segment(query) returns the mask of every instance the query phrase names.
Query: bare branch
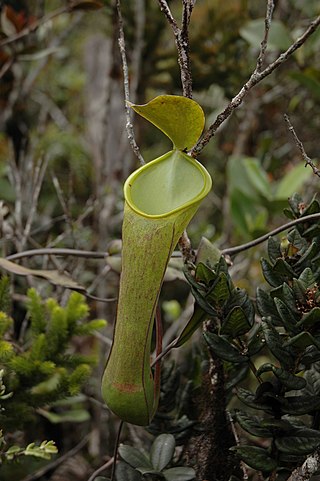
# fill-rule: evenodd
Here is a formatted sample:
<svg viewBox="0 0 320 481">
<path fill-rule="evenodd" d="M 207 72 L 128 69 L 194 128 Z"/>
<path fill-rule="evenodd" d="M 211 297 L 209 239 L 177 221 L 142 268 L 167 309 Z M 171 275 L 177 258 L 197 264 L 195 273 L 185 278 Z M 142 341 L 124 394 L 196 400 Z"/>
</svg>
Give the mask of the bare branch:
<svg viewBox="0 0 320 481">
<path fill-rule="evenodd" d="M 320 219 L 320 213 L 317 213 L 309 215 L 294 220 L 287 223 L 273 230 L 266 234 L 247 243 L 237 246 L 229 248 L 223 249 L 221 252 L 222 255 L 234 255 L 249 249 L 258 245 L 266 241 L 271 237 L 284 231 L 298 224 L 312 221 Z"/>
<path fill-rule="evenodd" d="M 274 0 L 268 0 L 267 7 L 267 9 L 265 19 L 265 31 L 264 38 L 261 43 L 259 56 L 257 61 L 256 70 L 258 72 L 262 71 L 263 63 L 265 58 L 268 41 L 269 33 L 271 25 L 273 12 L 274 10 Z"/>
<path fill-rule="evenodd" d="M 246 82 L 238 93 L 221 113 L 217 117 L 202 137 L 189 153 L 195 158 L 203 149 L 214 135 L 223 122 L 224 122 L 230 117 L 234 110 L 240 106 L 247 93 L 256 85 L 269 75 L 289 58 L 297 49 L 301 47 L 320 25 L 320 16 L 318 16 L 309 26 L 301 36 L 283 53 L 273 62 L 260 72 L 259 72 L 257 67 L 247 82 Z M 260 56 L 259 54 L 258 63 Z"/>
<path fill-rule="evenodd" d="M 166 0 L 158 0 L 159 6 L 160 6 L 160 10 L 163 12 L 171 26 L 175 35 L 176 35 L 179 29 L 179 28 L 176 21 L 173 16 Z"/>
<path fill-rule="evenodd" d="M 289 117 L 285 113 L 284 118 L 285 120 L 288 125 L 288 128 L 291 133 L 305 163 L 305 166 L 309 165 L 312 169 L 314 174 L 320 177 L 320 170 L 315 166 L 313 162 L 310 158 L 306 153 L 304 147 L 302 143 L 299 139 L 295 131 L 293 126 L 290 121 Z"/>
<path fill-rule="evenodd" d="M 127 60 L 126 51 L 125 39 L 124 32 L 123 19 L 121 11 L 121 4 L 120 0 L 117 0 L 116 3 L 119 27 L 119 38 L 118 40 L 121 58 L 122 64 L 124 89 L 125 101 L 126 123 L 126 128 L 129 142 L 135 154 L 138 158 L 141 164 L 144 165 L 145 163 L 144 159 L 136 142 L 134 134 L 133 126 L 131 118 L 132 113 L 130 108 L 128 104 L 130 98 L 129 77 Z"/>
<path fill-rule="evenodd" d="M 69 12 L 73 10 L 70 5 L 56 9 L 45 16 L 37 20 L 35 20 L 29 25 L 19 32 L 11 36 L 0 41 L 0 48 L 4 46 L 15 42 L 29 35 L 37 30 L 41 26 L 60 15 Z"/>
<path fill-rule="evenodd" d="M 178 54 L 178 60 L 180 71 L 183 95 L 184 97 L 192 98 L 192 81 L 190 61 L 189 50 L 189 35 L 188 31 L 191 15 L 194 5 L 194 0 L 183 0 L 182 23 L 182 27 L 180 28 L 175 20 L 167 3 L 166 0 L 158 0 L 159 5 L 161 10 L 165 15 L 173 31 Z"/>
<path fill-rule="evenodd" d="M 91 251 L 73 249 L 65 248 L 40 248 L 38 249 L 33 249 L 20 252 L 7 256 L 6 259 L 11 261 L 20 259 L 28 257 L 49 255 L 66 256 L 71 256 L 87 258 L 100 259 L 104 259 L 109 256 L 107 252 Z"/>
</svg>

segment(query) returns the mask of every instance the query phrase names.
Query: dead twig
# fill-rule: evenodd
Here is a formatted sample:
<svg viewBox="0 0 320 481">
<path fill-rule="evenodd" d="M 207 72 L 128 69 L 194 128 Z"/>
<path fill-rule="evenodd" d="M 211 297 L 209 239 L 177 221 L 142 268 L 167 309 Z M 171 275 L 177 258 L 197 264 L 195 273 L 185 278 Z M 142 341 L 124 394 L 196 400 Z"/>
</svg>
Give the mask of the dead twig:
<svg viewBox="0 0 320 481">
<path fill-rule="evenodd" d="M 137 144 L 135 139 L 133 126 L 131 117 L 132 113 L 129 105 L 130 97 L 129 77 L 127 60 L 126 49 L 123 20 L 121 9 L 121 4 L 120 0 L 116 0 L 116 6 L 118 18 L 119 30 L 119 38 L 118 40 L 121 58 L 123 75 L 124 92 L 125 100 L 126 126 L 127 133 L 128 139 L 133 151 L 140 161 L 141 165 L 144 165 L 145 163 L 144 159 Z"/>
<path fill-rule="evenodd" d="M 192 80 L 190 60 L 189 49 L 190 48 L 189 41 L 189 25 L 192 12 L 195 2 L 194 0 L 183 0 L 183 4 L 181 28 L 178 25 L 172 14 L 168 4 L 166 0 L 158 0 L 159 5 L 172 29 L 175 39 L 178 55 L 178 61 L 180 69 L 183 96 L 190 98 L 192 98 Z"/>
<path fill-rule="evenodd" d="M 305 166 L 309 165 L 312 169 L 313 173 L 319 177 L 320 177 L 320 169 L 319 169 L 315 166 L 313 162 L 307 154 L 302 143 L 298 137 L 290 120 L 287 114 L 286 115 L 285 113 L 284 118 L 288 126 L 288 128 L 291 133 L 298 148 L 305 163 Z"/>
<path fill-rule="evenodd" d="M 295 51 L 301 47 L 312 34 L 316 31 L 320 24 L 320 16 L 318 16 L 308 27 L 302 35 L 283 53 L 273 62 L 267 66 L 264 70 L 259 71 L 261 60 L 264 56 L 263 52 L 264 47 L 261 48 L 257 62 L 257 66 L 247 82 L 242 87 L 238 93 L 230 102 L 224 110 L 218 115 L 216 119 L 209 127 L 205 133 L 198 142 L 191 150 L 189 153 L 194 157 L 198 155 L 216 133 L 219 127 L 230 117 L 234 110 L 239 107 L 250 90 L 268 76 L 288 59 Z"/>
</svg>

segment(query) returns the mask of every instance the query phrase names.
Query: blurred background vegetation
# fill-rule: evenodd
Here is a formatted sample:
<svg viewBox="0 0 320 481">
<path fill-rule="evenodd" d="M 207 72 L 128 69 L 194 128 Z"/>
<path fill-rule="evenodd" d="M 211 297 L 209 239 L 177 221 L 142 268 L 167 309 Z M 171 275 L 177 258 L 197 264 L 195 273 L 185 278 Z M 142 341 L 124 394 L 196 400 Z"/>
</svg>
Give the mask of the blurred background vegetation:
<svg viewBox="0 0 320 481">
<path fill-rule="evenodd" d="M 122 69 L 118 46 L 118 27 L 114 1 L 64 2 L 56 0 L 0 1 L 0 245 L 2 257 L 38 247 L 56 247 L 118 253 L 123 205 L 122 186 L 125 179 L 139 164 L 126 139 Z M 221 249 L 243 243 L 269 231 L 284 222 L 283 213 L 288 197 L 299 191 L 308 203 L 318 190 L 319 180 L 304 164 L 283 118 L 284 113 L 288 114 L 311 159 L 318 156 L 320 85 L 320 33 L 319 29 L 289 60 L 249 93 L 243 105 L 226 122 L 198 158 L 212 174 L 213 188 L 187 232 L 195 249 L 204 235 Z M 41 479 L 86 481 L 92 471 L 112 456 L 117 422 L 101 403 L 99 383 L 112 337 L 115 303 L 88 299 L 91 319 L 106 319 L 109 325 L 99 324 L 91 337 L 68 334 L 68 349 L 95 358 L 92 373 L 65 403 L 57 399 L 55 406 L 38 405 L 22 431 L 8 426 L 4 432 L 10 445 L 53 439 L 62 453 L 67 452 L 86 436 L 86 451 L 76 455 L 78 462 L 67 462 L 39 477 L 30 477 L 46 460 L 35 462 L 30 458 L 0 469 L 2 481 Z M 248 79 L 255 66 L 264 29 L 265 4 L 254 0 L 197 0 L 190 24 L 190 49 L 194 98 L 204 109 L 208 126 Z M 122 6 L 124 20 L 132 102 L 143 103 L 160 94 L 181 94 L 180 74 L 173 35 L 156 1 L 149 0 L 127 0 Z M 37 256 L 20 260 L 22 265 L 35 269 L 54 269 L 68 272 L 88 293 L 101 298 L 116 298 L 119 277 L 116 259 L 110 261 L 71 257 Z M 53 297 L 59 305 L 66 306 L 70 294 L 65 289 L 31 276 L 20 277 L 10 275 L 10 308 L 6 310 L 12 318 L 12 327 L 3 330 L 4 339 L 23 352 L 29 352 L 32 328 L 26 293 L 29 287 L 35 288 L 41 298 Z M 266 60 L 272 61 L 300 35 L 319 12 L 318 0 L 283 0 L 276 3 Z M 178 330 L 189 307 L 188 287 L 178 270 L 163 287 L 162 302 L 167 341 Z M 262 245 L 238 256 L 230 270 L 236 284 L 247 289 L 251 296 L 263 282 L 259 259 L 266 248 Z M 158 130 L 140 118 L 133 118 L 136 139 L 146 160 L 151 160 L 168 150 L 167 140 Z M 201 365 L 199 341 L 197 337 L 182 353 L 173 356 L 181 365 L 182 386 L 187 389 L 186 372 L 197 384 Z M 153 437 L 141 429 L 127 427 L 122 440 L 137 444 L 150 443 Z M 176 18 L 181 16 L 181 1 L 171 0 L 170 6 Z M 33 31 L 32 25 L 57 10 L 57 14 Z M 29 34 L 12 41 L 25 27 L 30 29 Z"/>
</svg>

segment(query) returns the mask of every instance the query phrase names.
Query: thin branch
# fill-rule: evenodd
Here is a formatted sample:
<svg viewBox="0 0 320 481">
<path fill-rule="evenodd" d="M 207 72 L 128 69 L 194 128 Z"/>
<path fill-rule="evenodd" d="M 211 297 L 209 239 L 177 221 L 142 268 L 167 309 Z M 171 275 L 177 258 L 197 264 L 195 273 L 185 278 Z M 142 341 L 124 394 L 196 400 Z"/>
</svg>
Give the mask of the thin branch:
<svg viewBox="0 0 320 481">
<path fill-rule="evenodd" d="M 195 158 L 208 143 L 215 134 L 219 127 L 230 117 L 234 110 L 238 108 L 250 90 L 268 76 L 281 65 L 298 49 L 303 45 L 306 41 L 316 30 L 320 24 L 320 16 L 318 16 L 309 26 L 301 36 L 283 53 L 263 70 L 259 72 L 257 67 L 248 80 L 243 86 L 236 96 L 235 96 L 227 106 L 217 117 L 202 137 L 189 153 Z"/>
<path fill-rule="evenodd" d="M 260 46 L 260 50 L 257 62 L 256 69 L 257 72 L 261 72 L 266 53 L 268 43 L 268 39 L 272 20 L 272 17 L 274 9 L 274 0 L 268 0 L 267 7 L 267 9 L 265 19 L 265 30 L 264 37 L 262 41 Z"/>
<path fill-rule="evenodd" d="M 88 481 L 94 481 L 97 476 L 105 470 L 114 464 L 114 457 L 112 457 L 104 464 L 95 471 L 92 474 L 88 479 Z"/>
<path fill-rule="evenodd" d="M 135 139 L 133 126 L 131 118 L 132 112 L 129 105 L 130 97 L 129 77 L 126 50 L 124 31 L 123 19 L 121 9 L 121 5 L 120 0 L 116 0 L 116 6 L 118 18 L 119 30 L 119 38 L 118 40 L 121 58 L 123 74 L 124 93 L 125 99 L 126 126 L 128 139 L 133 151 L 140 161 L 141 165 L 144 165 L 145 163 L 144 159 L 137 144 Z"/>
<path fill-rule="evenodd" d="M 315 472 L 319 470 L 320 464 L 320 453 L 317 451 L 312 454 L 313 455 L 308 456 L 303 465 L 295 469 L 291 474 L 287 481 L 309 481 Z"/>
<path fill-rule="evenodd" d="M 229 248 L 223 249 L 221 252 L 222 255 L 234 255 L 247 250 L 260 244 L 266 241 L 271 237 L 284 231 L 292 227 L 301 223 L 310 222 L 317 219 L 320 219 L 320 213 L 315 213 L 289 222 L 277 228 L 262 236 L 247 243 L 237 246 Z"/>
<path fill-rule="evenodd" d="M 67 6 L 61 7 L 49 13 L 43 17 L 39 19 L 35 20 L 29 25 L 17 33 L 0 41 L 0 48 L 4 46 L 15 42 L 29 35 L 37 30 L 41 26 L 52 20 L 58 16 L 62 14 L 67 13 L 72 11 L 72 7 L 69 5 Z"/>
<path fill-rule="evenodd" d="M 120 440 L 121 433 L 124 423 L 121 419 L 118 430 L 115 444 L 114 449 L 114 453 L 113 457 L 114 461 L 112 466 L 112 470 L 111 477 L 110 481 L 115 481 L 116 465 L 118 453 L 118 451 Z"/>
<path fill-rule="evenodd" d="M 182 22 L 182 26 L 180 29 L 173 16 L 166 0 L 158 0 L 160 9 L 164 14 L 173 31 L 178 54 L 178 61 L 180 69 L 180 73 L 182 86 L 183 96 L 190 98 L 192 98 L 192 80 L 189 51 L 189 26 L 191 14 L 195 3 L 193 0 L 183 0 Z"/>
<path fill-rule="evenodd" d="M 52 470 L 56 468 L 68 459 L 73 457 L 87 444 L 89 439 L 89 435 L 87 435 L 72 449 L 53 461 L 49 463 L 45 466 L 41 468 L 36 472 L 25 477 L 22 481 L 35 481 L 43 477 L 47 473 Z"/>
<path fill-rule="evenodd" d="M 158 0 L 158 1 L 160 8 L 160 9 L 164 14 L 172 28 L 175 35 L 178 33 L 179 28 L 176 21 L 173 16 L 166 0 Z"/>
<path fill-rule="evenodd" d="M 306 153 L 304 147 L 302 143 L 298 137 L 290 120 L 288 116 L 285 113 L 284 118 L 285 120 L 288 125 L 288 128 L 291 133 L 298 148 L 305 163 L 305 166 L 309 165 L 312 169 L 313 173 L 319 177 L 320 177 L 320 169 L 318 169 L 310 158 Z"/>
<path fill-rule="evenodd" d="M 140 76 L 142 56 L 143 52 L 144 42 L 144 37 L 146 16 L 145 5 L 145 0 L 137 0 L 134 2 L 135 8 L 135 37 L 134 48 L 132 54 L 132 59 L 131 63 L 132 67 L 132 75 L 130 89 L 130 97 L 132 102 L 136 102 L 138 88 Z"/>
<path fill-rule="evenodd" d="M 49 255 L 66 256 L 72 256 L 85 258 L 100 259 L 104 259 L 108 257 L 108 252 L 90 251 L 73 249 L 65 248 L 40 248 L 38 249 L 33 249 L 20 252 L 7 256 L 6 259 L 12 261 L 28 257 Z"/>
</svg>

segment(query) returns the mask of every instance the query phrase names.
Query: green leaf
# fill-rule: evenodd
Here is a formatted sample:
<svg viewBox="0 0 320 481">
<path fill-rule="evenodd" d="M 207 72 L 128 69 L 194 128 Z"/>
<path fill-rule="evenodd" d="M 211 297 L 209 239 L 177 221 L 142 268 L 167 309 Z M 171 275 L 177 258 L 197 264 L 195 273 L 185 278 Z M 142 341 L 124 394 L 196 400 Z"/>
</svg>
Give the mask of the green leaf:
<svg viewBox="0 0 320 481">
<path fill-rule="evenodd" d="M 299 163 L 299 164 L 293 167 L 289 172 L 284 175 L 279 183 L 278 183 L 275 194 L 275 199 L 279 200 L 283 199 L 285 200 L 289 197 L 295 192 L 300 190 L 305 182 L 311 177 L 312 173 L 311 169 L 307 169 L 303 163 Z"/>
<path fill-rule="evenodd" d="M 291 35 L 285 25 L 281 21 L 273 19 L 270 30 L 268 41 L 268 50 L 271 51 L 285 50 L 291 45 L 292 41 Z M 257 48 L 260 44 L 263 39 L 263 34 L 265 26 L 265 20 L 261 18 L 249 21 L 245 26 L 240 29 L 240 34 L 252 47 Z"/>
<path fill-rule="evenodd" d="M 288 340 L 284 345 L 284 347 L 289 346 L 294 346 L 300 349 L 304 349 L 312 345 L 316 346 L 319 350 L 320 346 L 320 342 L 317 341 L 309 332 L 303 331 Z"/>
<path fill-rule="evenodd" d="M 271 200 L 271 193 L 270 184 L 266 173 L 262 167 L 260 162 L 256 159 L 250 158 L 244 158 L 244 164 L 249 180 L 251 184 L 257 192 L 260 195 L 266 199 Z"/>
<path fill-rule="evenodd" d="M 268 255 L 271 262 L 274 263 L 277 259 L 282 257 L 280 245 L 280 242 L 272 237 L 270 237 L 268 241 L 268 247 L 267 245 L 268 251 Z"/>
<path fill-rule="evenodd" d="M 301 429 L 297 429 L 291 436 L 287 436 L 279 437 L 275 439 L 275 444 L 279 450 L 285 453 L 296 455 L 308 454 L 316 450 L 320 445 L 320 432 L 316 430 L 305 428 Z"/>
<path fill-rule="evenodd" d="M 279 317 L 279 315 L 272 298 L 269 293 L 265 292 L 262 288 L 258 287 L 257 289 L 256 300 L 257 307 L 259 314 L 263 317 L 271 316 L 276 318 L 277 320 Z"/>
<path fill-rule="evenodd" d="M 150 459 L 154 469 L 158 471 L 162 471 L 169 463 L 174 455 L 175 447 L 175 439 L 173 435 L 169 434 L 162 434 L 157 436 L 152 445 L 150 453 Z"/>
<path fill-rule="evenodd" d="M 174 467 L 176 468 L 171 468 L 163 471 L 163 474 L 166 480 L 167 481 L 189 481 L 195 479 L 195 472 L 193 468 L 187 467 Z"/>
<path fill-rule="evenodd" d="M 216 335 L 218 334 L 208 332 L 204 332 L 204 337 L 206 341 L 214 353 L 220 358 L 227 361 L 234 363 L 241 363 L 249 361 L 246 356 L 241 355 L 239 351 L 227 340 L 222 336 Z"/>
<path fill-rule="evenodd" d="M 145 105 L 139 105 L 129 104 L 136 112 L 151 122 L 169 137 L 172 141 L 176 149 L 184 151 L 190 149 L 198 140 L 203 130 L 205 120 L 202 108 L 194 101 L 186 97 L 171 95 L 162 95 L 155 98 Z"/>
<path fill-rule="evenodd" d="M 197 264 L 201 263 L 205 265 L 208 265 L 213 267 L 219 260 L 221 256 L 221 251 L 205 237 L 202 237 L 199 244 L 197 252 L 196 263 Z"/>
<path fill-rule="evenodd" d="M 303 315 L 303 316 L 299 324 L 299 325 L 303 325 L 304 329 L 309 329 L 313 326 L 319 323 L 320 319 L 320 308 L 318 307 L 314 307 L 311 311 Z"/>
<path fill-rule="evenodd" d="M 222 271 L 219 275 L 217 280 L 214 285 L 210 290 L 207 295 L 208 300 L 219 306 L 222 306 L 227 299 L 229 298 L 230 294 L 230 283 L 228 275 L 223 272 Z"/>
<path fill-rule="evenodd" d="M 307 414 L 320 409 L 320 396 L 304 395 L 302 396 L 287 396 L 284 400 L 281 407 L 283 412 L 287 414 L 298 415 Z"/>
<path fill-rule="evenodd" d="M 122 461 L 121 461 L 117 463 L 116 470 L 116 480 L 119 481 L 141 481 L 141 474 L 136 470 L 132 467 L 126 463 Z"/>
<path fill-rule="evenodd" d="M 153 470 L 153 467 L 149 459 L 146 455 L 136 448 L 126 445 L 120 445 L 119 448 L 119 453 L 122 459 L 127 463 L 134 468 L 141 467 L 148 467 Z"/>
<path fill-rule="evenodd" d="M 222 325 L 220 332 L 223 335 L 231 336 L 235 338 L 244 334 L 251 329 L 251 324 L 248 319 L 243 310 L 240 306 L 236 306 L 229 312 L 227 316 Z"/>
<path fill-rule="evenodd" d="M 195 305 L 194 312 L 190 319 L 186 325 L 183 329 L 176 341 L 174 345 L 175 348 L 182 346 L 184 343 L 188 341 L 193 334 L 202 324 L 206 319 L 207 315 L 199 306 Z"/>
<path fill-rule="evenodd" d="M 270 472 L 276 469 L 277 463 L 275 459 L 271 458 L 266 449 L 261 448 L 253 446 L 236 446 L 231 448 L 247 465 L 257 470 L 264 472 Z"/>
<path fill-rule="evenodd" d="M 237 411 L 235 416 L 236 420 L 243 429 L 254 436 L 268 438 L 273 436 L 272 432 L 266 428 L 261 426 L 261 419 L 257 416 L 253 416 L 247 413 L 241 411 Z"/>
<path fill-rule="evenodd" d="M 288 349 L 284 347 L 282 338 L 275 328 L 266 322 L 263 317 L 262 328 L 264 335 L 264 337 L 269 348 L 272 353 L 281 363 L 284 367 L 289 368 L 294 364 L 294 357 L 290 353 Z"/>
<path fill-rule="evenodd" d="M 265 279 L 272 287 L 276 287 L 283 283 L 284 279 L 283 280 L 283 276 L 276 272 L 274 272 L 273 266 L 266 259 L 262 258 L 261 261 L 261 265 L 263 273 Z"/>
<path fill-rule="evenodd" d="M 304 388 L 306 384 L 306 382 L 304 378 L 296 376 L 285 370 L 277 367 L 270 363 L 265 363 L 258 368 L 256 375 L 259 376 L 266 372 L 273 372 L 275 375 L 281 382 L 286 387 L 291 390 L 298 390 Z"/>
<path fill-rule="evenodd" d="M 54 413 L 54 412 L 43 409 L 40 410 L 40 414 L 54 424 L 69 422 L 78 423 L 87 421 L 90 419 L 90 415 L 88 411 L 84 409 L 72 409 L 64 412 L 58 413 Z"/>
<path fill-rule="evenodd" d="M 274 298 L 274 302 L 283 325 L 289 333 L 296 333 L 300 330 L 297 327 L 297 323 L 300 319 L 300 316 L 298 314 L 294 314 L 281 299 L 277 298 Z"/>
<path fill-rule="evenodd" d="M 267 403 L 263 403 L 259 402 L 256 400 L 256 396 L 251 392 L 243 388 L 238 388 L 237 391 L 237 397 L 245 404 L 250 407 L 254 409 L 263 410 L 267 412 L 271 412 L 271 408 L 270 407 Z"/>
</svg>

